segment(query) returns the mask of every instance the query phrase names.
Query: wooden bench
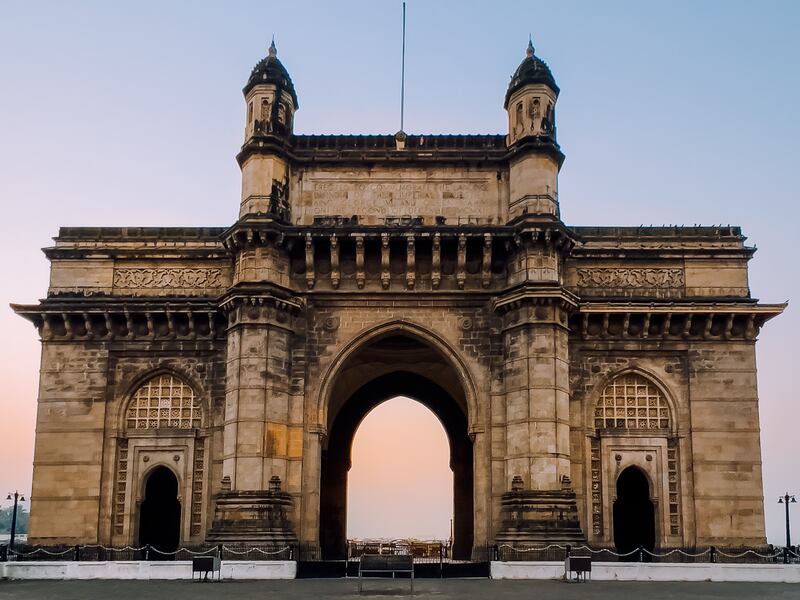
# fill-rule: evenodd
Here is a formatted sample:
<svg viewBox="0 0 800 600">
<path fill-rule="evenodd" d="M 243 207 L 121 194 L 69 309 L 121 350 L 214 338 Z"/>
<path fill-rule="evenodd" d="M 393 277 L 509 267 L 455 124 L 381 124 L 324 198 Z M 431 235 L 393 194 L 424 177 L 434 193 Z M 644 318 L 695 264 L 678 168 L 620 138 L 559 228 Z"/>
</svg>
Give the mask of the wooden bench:
<svg viewBox="0 0 800 600">
<path fill-rule="evenodd" d="M 199 581 L 208 581 L 208 574 L 212 573 L 212 580 L 215 572 L 218 572 L 218 580 L 221 580 L 221 559 L 217 556 L 196 556 L 192 558 L 192 580 L 194 580 L 194 574 L 199 573 Z"/>
<path fill-rule="evenodd" d="M 568 556 L 565 560 L 565 577 L 568 581 L 571 574 L 575 573 L 576 580 L 580 581 L 582 578 L 585 582 L 588 574 L 591 579 L 591 557 Z"/>
<path fill-rule="evenodd" d="M 410 576 L 410 590 L 413 594 L 414 575 L 413 556 L 409 555 L 391 555 L 365 554 L 360 557 L 358 577 L 359 583 L 359 593 L 363 588 L 363 574 L 386 574 L 391 573 L 394 580 L 396 573 L 408 573 Z"/>
</svg>

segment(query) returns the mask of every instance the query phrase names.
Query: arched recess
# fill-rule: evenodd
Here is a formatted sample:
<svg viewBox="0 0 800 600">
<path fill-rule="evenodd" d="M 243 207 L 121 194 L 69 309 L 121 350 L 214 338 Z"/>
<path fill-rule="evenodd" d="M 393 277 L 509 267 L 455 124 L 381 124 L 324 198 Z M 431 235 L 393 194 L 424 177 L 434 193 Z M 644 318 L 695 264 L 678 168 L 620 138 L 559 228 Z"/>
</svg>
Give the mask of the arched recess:
<svg viewBox="0 0 800 600">
<path fill-rule="evenodd" d="M 120 544 L 136 544 L 141 537 L 142 516 L 147 502 L 147 485 L 155 465 L 169 465 L 168 470 L 174 473 L 177 483 L 175 498 L 183 499 L 184 507 L 183 514 L 178 517 L 178 540 L 196 544 L 203 538 L 206 504 L 208 462 L 207 423 L 208 415 L 195 384 L 187 378 L 171 369 L 161 368 L 141 375 L 132 382 L 118 415 L 120 435 L 117 440 L 114 483 L 112 495 L 112 542 Z"/>
<path fill-rule="evenodd" d="M 682 472 L 679 455 L 680 445 L 675 403 L 667 389 L 656 376 L 635 366 L 612 373 L 598 384 L 587 408 L 587 444 L 590 455 L 587 477 L 587 502 L 586 513 L 592 525 L 590 542 L 617 545 L 618 529 L 617 483 L 635 477 L 628 472 L 632 467 L 647 480 L 653 518 L 654 545 L 679 545 L 683 543 L 681 526 L 684 509 L 681 497 Z"/>
<path fill-rule="evenodd" d="M 343 362 L 330 388 L 326 426 L 328 434 L 322 447 L 320 505 L 320 542 L 323 558 L 328 559 L 342 558 L 346 552 L 347 476 L 350 465 L 353 438 L 360 422 L 377 405 L 395 396 L 407 396 L 429 408 L 441 421 L 448 437 L 450 448 L 450 463 L 454 479 L 454 557 L 469 559 L 472 552 L 474 531 L 473 447 L 469 434 L 468 401 L 458 373 L 449 361 L 435 348 L 406 331 L 398 331 L 372 339 Z M 413 437 L 398 437 L 397 444 L 401 453 L 403 443 L 413 443 Z M 399 436 L 409 436 L 410 432 L 397 432 Z"/>
<path fill-rule="evenodd" d="M 181 508 L 179 498 L 179 481 L 177 475 L 170 469 L 162 464 L 149 470 L 144 477 L 143 501 L 139 508 L 138 544 L 142 546 L 149 545 L 157 551 L 150 556 L 155 560 L 172 556 L 166 553 L 174 552 L 178 548 L 180 541 Z"/>
</svg>

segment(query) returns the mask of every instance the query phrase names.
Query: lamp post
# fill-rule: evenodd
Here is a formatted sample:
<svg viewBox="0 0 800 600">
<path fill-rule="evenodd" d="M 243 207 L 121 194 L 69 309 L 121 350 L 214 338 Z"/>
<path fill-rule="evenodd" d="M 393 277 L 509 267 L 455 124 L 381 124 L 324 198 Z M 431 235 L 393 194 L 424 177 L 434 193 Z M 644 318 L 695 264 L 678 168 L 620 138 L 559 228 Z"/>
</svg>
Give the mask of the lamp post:
<svg viewBox="0 0 800 600">
<path fill-rule="evenodd" d="M 789 503 L 796 503 L 795 495 L 789 495 L 787 491 L 783 497 L 779 497 L 778 503 L 785 504 L 785 512 L 786 534 L 786 547 L 791 548 L 790 520 L 789 511 Z"/>
<path fill-rule="evenodd" d="M 11 528 L 10 537 L 9 548 L 14 549 L 16 529 L 17 511 L 18 503 L 21 499 L 21 501 L 25 501 L 25 497 L 16 491 L 7 495 L 7 500 L 11 500 L 13 496 L 14 503 L 13 508 Z"/>
</svg>

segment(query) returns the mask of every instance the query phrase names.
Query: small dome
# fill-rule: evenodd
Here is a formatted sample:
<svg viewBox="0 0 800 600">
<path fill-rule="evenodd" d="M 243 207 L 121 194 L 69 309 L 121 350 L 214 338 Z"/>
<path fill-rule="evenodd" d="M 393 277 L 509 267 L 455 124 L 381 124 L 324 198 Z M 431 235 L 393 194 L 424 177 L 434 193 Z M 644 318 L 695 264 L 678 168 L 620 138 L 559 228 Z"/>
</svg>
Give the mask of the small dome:
<svg viewBox="0 0 800 600">
<path fill-rule="evenodd" d="M 277 57 L 277 51 L 273 39 L 268 52 L 268 56 L 261 60 L 253 69 L 246 85 L 242 91 L 246 96 L 253 87 L 262 84 L 274 84 L 290 93 L 296 110 L 299 106 L 293 83 L 286 69 Z"/>
<path fill-rule="evenodd" d="M 512 94 L 524 86 L 530 84 L 544 84 L 548 86 L 558 95 L 560 90 L 556 83 L 552 73 L 550 69 L 546 63 L 535 55 L 535 51 L 531 41 L 529 41 L 525 59 L 521 63 L 512 77 L 505 97 L 504 108 L 507 108 L 509 100 Z"/>
</svg>

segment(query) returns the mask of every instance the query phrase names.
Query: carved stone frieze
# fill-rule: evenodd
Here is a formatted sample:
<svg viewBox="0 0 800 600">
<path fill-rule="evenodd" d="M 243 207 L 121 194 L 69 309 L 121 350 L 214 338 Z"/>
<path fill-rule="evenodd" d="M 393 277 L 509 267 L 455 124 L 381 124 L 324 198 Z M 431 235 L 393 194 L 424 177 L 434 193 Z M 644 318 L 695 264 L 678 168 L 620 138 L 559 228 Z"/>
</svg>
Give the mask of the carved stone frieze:
<svg viewBox="0 0 800 600">
<path fill-rule="evenodd" d="M 115 269 L 113 282 L 114 288 L 121 289 L 220 289 L 224 287 L 221 268 L 181 268 L 125 268 Z"/>
<path fill-rule="evenodd" d="M 640 289 L 678 289 L 684 287 L 685 282 L 683 269 L 679 268 L 578 268 L 577 273 L 577 284 L 579 288 L 607 288 Z"/>
</svg>

